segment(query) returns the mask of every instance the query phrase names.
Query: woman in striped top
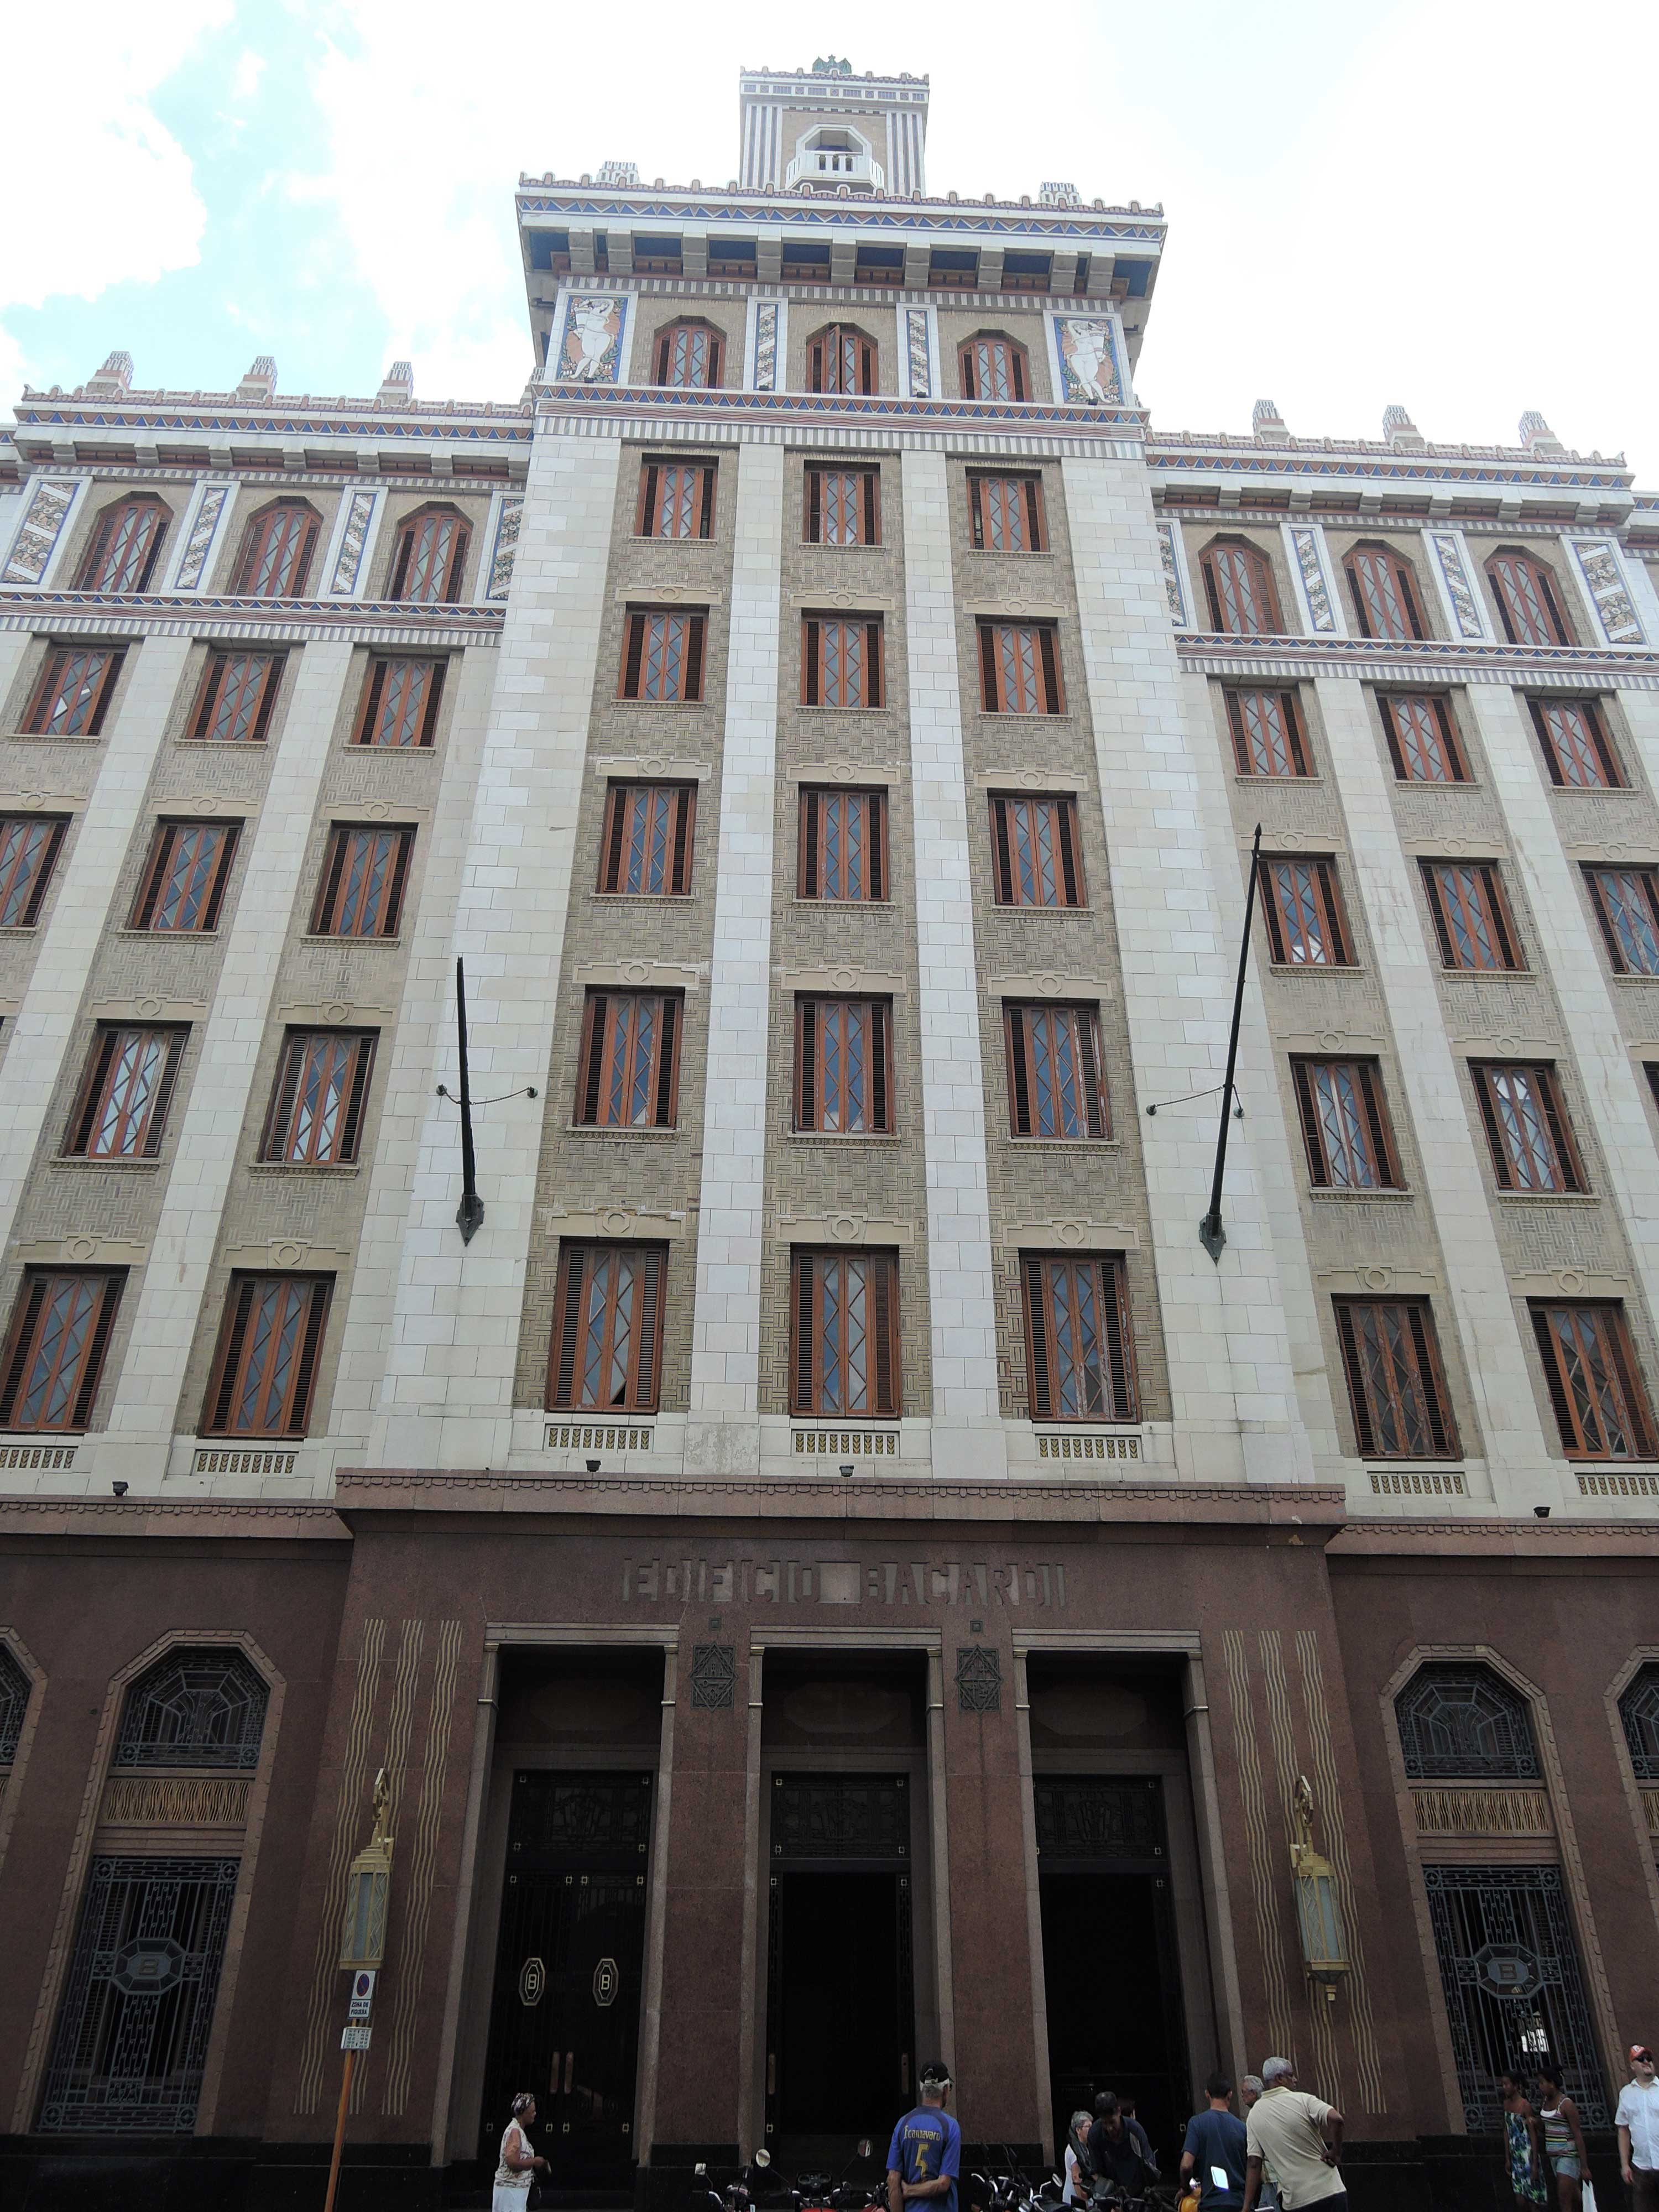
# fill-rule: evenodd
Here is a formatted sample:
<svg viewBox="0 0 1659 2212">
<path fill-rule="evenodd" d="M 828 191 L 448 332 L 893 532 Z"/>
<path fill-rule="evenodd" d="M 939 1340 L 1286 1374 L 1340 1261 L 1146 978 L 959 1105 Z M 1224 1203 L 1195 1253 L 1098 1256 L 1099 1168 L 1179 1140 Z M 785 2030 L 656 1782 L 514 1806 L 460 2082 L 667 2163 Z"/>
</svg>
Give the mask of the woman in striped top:
<svg viewBox="0 0 1659 2212">
<path fill-rule="evenodd" d="M 1581 2212 L 1583 2185 L 1589 2173 L 1589 2163 L 1577 2110 L 1572 2100 L 1565 2095 L 1559 2074 L 1542 2066 L 1538 2069 L 1539 2115 L 1543 2125 L 1545 2152 L 1555 2176 L 1559 2212 Z"/>
</svg>

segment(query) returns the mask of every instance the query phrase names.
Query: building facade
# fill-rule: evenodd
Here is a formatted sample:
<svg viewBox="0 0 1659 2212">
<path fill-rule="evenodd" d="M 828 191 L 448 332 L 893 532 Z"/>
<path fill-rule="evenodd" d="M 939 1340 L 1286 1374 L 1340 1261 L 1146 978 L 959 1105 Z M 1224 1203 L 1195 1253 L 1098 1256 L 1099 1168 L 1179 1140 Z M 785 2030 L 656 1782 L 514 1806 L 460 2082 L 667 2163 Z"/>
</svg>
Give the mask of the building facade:
<svg viewBox="0 0 1659 2212">
<path fill-rule="evenodd" d="M 1378 441 L 1295 437 L 1265 401 L 1249 438 L 1155 433 L 1133 388 L 1165 224 L 1051 183 L 1015 205 L 927 192 L 927 82 L 830 63 L 742 77 L 741 176 L 726 187 L 526 178 L 517 204 L 537 368 L 519 401 L 428 405 L 397 363 L 374 399 L 286 398 L 264 356 L 233 393 L 144 392 L 121 353 L 76 392 L 25 393 L 0 483 L 0 2164 L 16 2203 L 310 2203 L 340 2085 L 341 1910 L 382 1770 L 394 1843 L 386 1956 L 348 2119 L 348 2203 L 440 2202 L 481 2185 L 514 2091 L 532 2088 L 556 2185 L 678 2204 L 696 2160 L 839 2166 L 910 2100 L 920 2057 L 951 2063 L 966 2136 L 1042 2155 L 1097 2087 L 1128 2089 L 1166 2151 L 1203 2075 L 1285 2050 L 1346 2114 L 1354 2189 L 1480 2202 L 1497 2183 L 1495 2068 L 1547 2049 L 1604 2136 L 1628 2040 L 1651 2035 L 1659 1937 L 1659 502 L 1528 416 L 1517 447 L 1437 447 L 1395 407 Z M 1249 948 L 1222 1241 L 1204 1240 L 1241 932 Z M 481 1221 L 465 1201 L 458 963 Z"/>
</svg>

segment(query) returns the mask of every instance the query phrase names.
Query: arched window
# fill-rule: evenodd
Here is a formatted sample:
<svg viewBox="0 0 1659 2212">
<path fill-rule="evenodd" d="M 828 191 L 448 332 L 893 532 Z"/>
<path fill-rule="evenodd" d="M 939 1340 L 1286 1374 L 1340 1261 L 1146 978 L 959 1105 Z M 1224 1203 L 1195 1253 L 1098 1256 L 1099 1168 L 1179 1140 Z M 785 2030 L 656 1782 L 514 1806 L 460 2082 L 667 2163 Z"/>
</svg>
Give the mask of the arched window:
<svg viewBox="0 0 1659 2212">
<path fill-rule="evenodd" d="M 1620 1705 L 1620 1716 L 1636 1779 L 1641 1784 L 1659 1784 L 1659 1664 L 1650 1662 L 1643 1666 L 1621 1696 Z"/>
<path fill-rule="evenodd" d="M 0 1642 L 0 1771 L 9 1769 L 15 1759 L 31 1690 L 30 1679 L 9 1647 Z"/>
<path fill-rule="evenodd" d="M 245 1655 L 234 1648 L 194 1647 L 171 1650 L 129 1687 L 113 1762 L 116 1769 L 249 1768 L 258 1764 L 268 1696 L 267 1686 Z"/>
<path fill-rule="evenodd" d="M 408 517 L 401 526 L 394 552 L 387 596 L 389 599 L 426 604 L 453 604 L 458 600 L 470 534 L 462 515 L 453 507 L 439 506 L 424 508 Z"/>
<path fill-rule="evenodd" d="M 148 588 L 161 554 L 171 516 L 162 501 L 151 496 L 124 499 L 107 508 L 98 520 L 75 585 L 77 590 L 103 592 L 141 592 Z"/>
<path fill-rule="evenodd" d="M 1000 332 L 981 332 L 968 339 L 959 349 L 962 393 L 969 399 L 1025 401 L 1030 395 L 1029 372 L 1024 349 Z"/>
<path fill-rule="evenodd" d="M 1552 573 L 1547 565 L 1520 549 L 1501 549 L 1488 560 L 1486 568 L 1507 639 L 1513 644 L 1544 647 L 1572 645 L 1576 642 L 1565 618 L 1561 597 Z"/>
<path fill-rule="evenodd" d="M 295 599 L 303 596 L 320 527 L 320 514 L 307 501 L 284 499 L 272 503 L 251 516 L 244 532 L 241 549 L 230 587 L 233 595 Z"/>
<path fill-rule="evenodd" d="M 1236 635 L 1279 635 L 1284 632 L 1277 593 L 1268 560 L 1260 550 L 1240 539 L 1217 539 L 1203 553 L 1200 563 L 1213 630 Z"/>
<path fill-rule="evenodd" d="M 874 342 L 856 326 L 831 325 L 813 336 L 807 344 L 807 380 L 810 392 L 843 394 L 871 394 L 876 390 L 877 350 Z"/>
<path fill-rule="evenodd" d="M 1372 544 L 1356 546 L 1346 557 L 1344 564 L 1361 633 L 1367 638 L 1405 641 L 1423 639 L 1426 633 L 1411 564 L 1384 544 Z"/>
<path fill-rule="evenodd" d="M 1395 1698 L 1395 1708 L 1407 1778 L 1412 1781 L 1536 1781 L 1541 1774 L 1526 1700 L 1489 1668 L 1472 1662 L 1424 1666 Z"/>
<path fill-rule="evenodd" d="M 674 323 L 659 333 L 656 344 L 654 381 L 660 386 L 704 389 L 717 387 L 720 382 L 722 348 L 720 333 L 710 325 L 693 320 Z"/>
</svg>

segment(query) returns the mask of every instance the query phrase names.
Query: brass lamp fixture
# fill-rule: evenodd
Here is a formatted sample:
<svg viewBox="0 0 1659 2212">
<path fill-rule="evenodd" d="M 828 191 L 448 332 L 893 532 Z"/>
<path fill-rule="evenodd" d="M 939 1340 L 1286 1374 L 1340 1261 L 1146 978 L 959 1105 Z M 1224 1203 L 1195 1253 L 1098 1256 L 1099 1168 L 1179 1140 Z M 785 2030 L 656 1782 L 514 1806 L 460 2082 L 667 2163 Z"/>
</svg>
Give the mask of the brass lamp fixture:
<svg viewBox="0 0 1659 2212">
<path fill-rule="evenodd" d="M 374 1822 L 370 1839 L 354 1858 L 348 1874 L 338 1965 L 343 1969 L 378 1970 L 384 1960 L 393 1838 L 386 1831 L 390 1796 L 390 1784 L 383 1768 L 377 1776 L 374 1798 Z"/>
<path fill-rule="evenodd" d="M 1334 2003 L 1337 1984 L 1352 1970 L 1336 1875 L 1329 1862 L 1312 1847 L 1313 1794 L 1306 1776 L 1298 1776 L 1292 1798 L 1297 1832 L 1291 1850 L 1299 1933 L 1305 1969 L 1310 1978 L 1324 1987 L 1328 2002 Z"/>
</svg>

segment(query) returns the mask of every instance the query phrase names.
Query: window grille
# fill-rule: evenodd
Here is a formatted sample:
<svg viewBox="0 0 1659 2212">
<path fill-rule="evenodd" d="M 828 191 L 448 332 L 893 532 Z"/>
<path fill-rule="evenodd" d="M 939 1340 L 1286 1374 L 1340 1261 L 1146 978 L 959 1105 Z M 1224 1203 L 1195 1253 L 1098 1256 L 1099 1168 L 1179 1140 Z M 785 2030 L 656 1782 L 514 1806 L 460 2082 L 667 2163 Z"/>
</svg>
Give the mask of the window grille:
<svg viewBox="0 0 1659 2212">
<path fill-rule="evenodd" d="M 1291 1067 L 1312 1185 L 1320 1188 L 1357 1189 L 1399 1187 L 1400 1175 L 1378 1065 L 1373 1060 L 1321 1060 L 1296 1059 Z"/>
<path fill-rule="evenodd" d="M 1499 550 L 1486 563 L 1486 573 L 1493 589 L 1500 619 L 1509 643 L 1543 647 L 1571 646 L 1575 641 L 1565 617 L 1561 601 L 1553 574 L 1544 563 L 1520 550 Z"/>
<path fill-rule="evenodd" d="M 349 1164 L 357 1159 L 362 1121 L 378 1040 L 378 1032 L 289 1030 L 284 1036 L 258 1156 L 261 1161 L 312 1165 Z"/>
<path fill-rule="evenodd" d="M 891 1088 L 891 1024 L 890 1003 L 884 1000 L 798 998 L 796 1001 L 796 1095 L 794 1126 L 798 1130 L 843 1134 L 890 1133 L 894 1127 Z"/>
<path fill-rule="evenodd" d="M 277 502 L 249 519 L 230 587 L 233 595 L 296 599 L 303 596 L 320 529 L 320 516 L 307 502 Z"/>
<path fill-rule="evenodd" d="M 1622 1694 L 1620 1702 L 1620 1717 L 1635 1777 L 1640 1784 L 1659 1784 L 1659 1665 L 1650 1661 L 1644 1665 Z"/>
<path fill-rule="evenodd" d="M 1655 1437 L 1651 1413 L 1622 1306 L 1613 1302 L 1571 1304 L 1534 1301 L 1529 1307 L 1563 1447 L 1571 1459 L 1654 1458 Z"/>
<path fill-rule="evenodd" d="M 631 700 L 694 703 L 702 700 L 706 617 L 702 613 L 642 610 L 629 612 L 626 621 L 620 696 Z"/>
<path fill-rule="evenodd" d="M 1468 770 L 1461 749 L 1449 700 L 1436 694 L 1382 693 L 1381 702 L 1392 765 L 1398 780 L 1448 783 L 1469 781 Z"/>
<path fill-rule="evenodd" d="M 842 546 L 879 544 L 878 470 L 808 465 L 805 472 L 805 536 L 806 542 Z"/>
<path fill-rule="evenodd" d="M 95 1036 L 81 1091 L 63 1147 L 67 1156 L 114 1159 L 151 1158 L 159 1156 L 187 1029 L 181 1025 L 102 1028 Z"/>
<path fill-rule="evenodd" d="M 1509 1190 L 1542 1191 L 1583 1191 L 1586 1182 L 1554 1069 L 1547 1065 L 1471 1062 L 1471 1073 L 1499 1188 Z"/>
<path fill-rule="evenodd" d="M 335 824 L 326 849 L 321 884 L 311 933 L 349 938 L 389 937 L 397 934 L 414 839 L 413 829 Z"/>
<path fill-rule="evenodd" d="M 882 622 L 866 617 L 836 618 L 809 615 L 803 621 L 802 699 L 804 705 L 857 709 L 878 708 L 884 704 Z"/>
<path fill-rule="evenodd" d="M 32 1689 L 30 1679 L 9 1647 L 0 1641 L 0 1770 L 9 1770 L 15 1762 Z"/>
<path fill-rule="evenodd" d="M 125 1278 L 124 1271 L 38 1272 L 27 1273 L 15 1313 L 3 1375 L 0 1379 L 0 1427 L 25 1431 L 84 1431 L 88 1425 Z"/>
<path fill-rule="evenodd" d="M 1422 640 L 1426 634 L 1411 563 L 1385 546 L 1357 546 L 1344 563 L 1361 633 L 1365 638 L 1401 641 Z"/>
<path fill-rule="evenodd" d="M 1395 1710 L 1407 1778 L 1412 1781 L 1536 1781 L 1541 1775 L 1527 1700 L 1491 1668 L 1475 1662 L 1425 1664 L 1396 1697 Z"/>
<path fill-rule="evenodd" d="M 1237 771 L 1240 775 L 1279 778 L 1304 777 L 1310 773 L 1300 713 L 1295 692 L 1228 690 L 1225 696 Z"/>
<path fill-rule="evenodd" d="M 268 1698 L 268 1686 L 246 1656 L 234 1648 L 207 1646 L 173 1649 L 137 1679 L 127 1690 L 113 1764 L 118 1769 L 252 1769 L 258 1765 Z"/>
<path fill-rule="evenodd" d="M 1064 712 L 1055 626 L 1051 623 L 980 623 L 981 703 L 986 713 L 1056 714 Z"/>
<path fill-rule="evenodd" d="M 1593 700 L 1534 698 L 1528 702 L 1553 785 L 1580 788 L 1622 787 L 1625 781 L 1611 744 L 1600 709 Z"/>
<path fill-rule="evenodd" d="M 678 1062 L 683 1003 L 680 994 L 630 993 L 592 989 L 587 993 L 580 1053 L 574 1119 L 580 1125 L 620 1128 L 675 1127 L 677 1117 Z"/>
<path fill-rule="evenodd" d="M 1273 963 L 1283 965 L 1312 966 L 1351 965 L 1352 960 L 1334 860 L 1271 858 L 1264 856 L 1261 864 L 1264 920 Z"/>
<path fill-rule="evenodd" d="M 1269 562 L 1259 550 L 1245 543 L 1223 540 L 1212 544 L 1201 556 L 1200 566 L 1213 631 L 1237 635 L 1277 635 L 1284 631 L 1278 596 Z"/>
<path fill-rule="evenodd" d="M 1524 966 L 1496 864 L 1423 861 L 1420 866 L 1442 960 L 1445 969 L 1477 971 L 1519 970 Z M 1659 964 L 1659 942 L 1656 942 L 1656 962 Z"/>
<path fill-rule="evenodd" d="M 453 508 L 432 507 L 409 518 L 401 527 L 397 540 L 388 590 L 390 600 L 426 604 L 455 604 L 459 599 L 470 533 L 462 516 Z"/>
</svg>

